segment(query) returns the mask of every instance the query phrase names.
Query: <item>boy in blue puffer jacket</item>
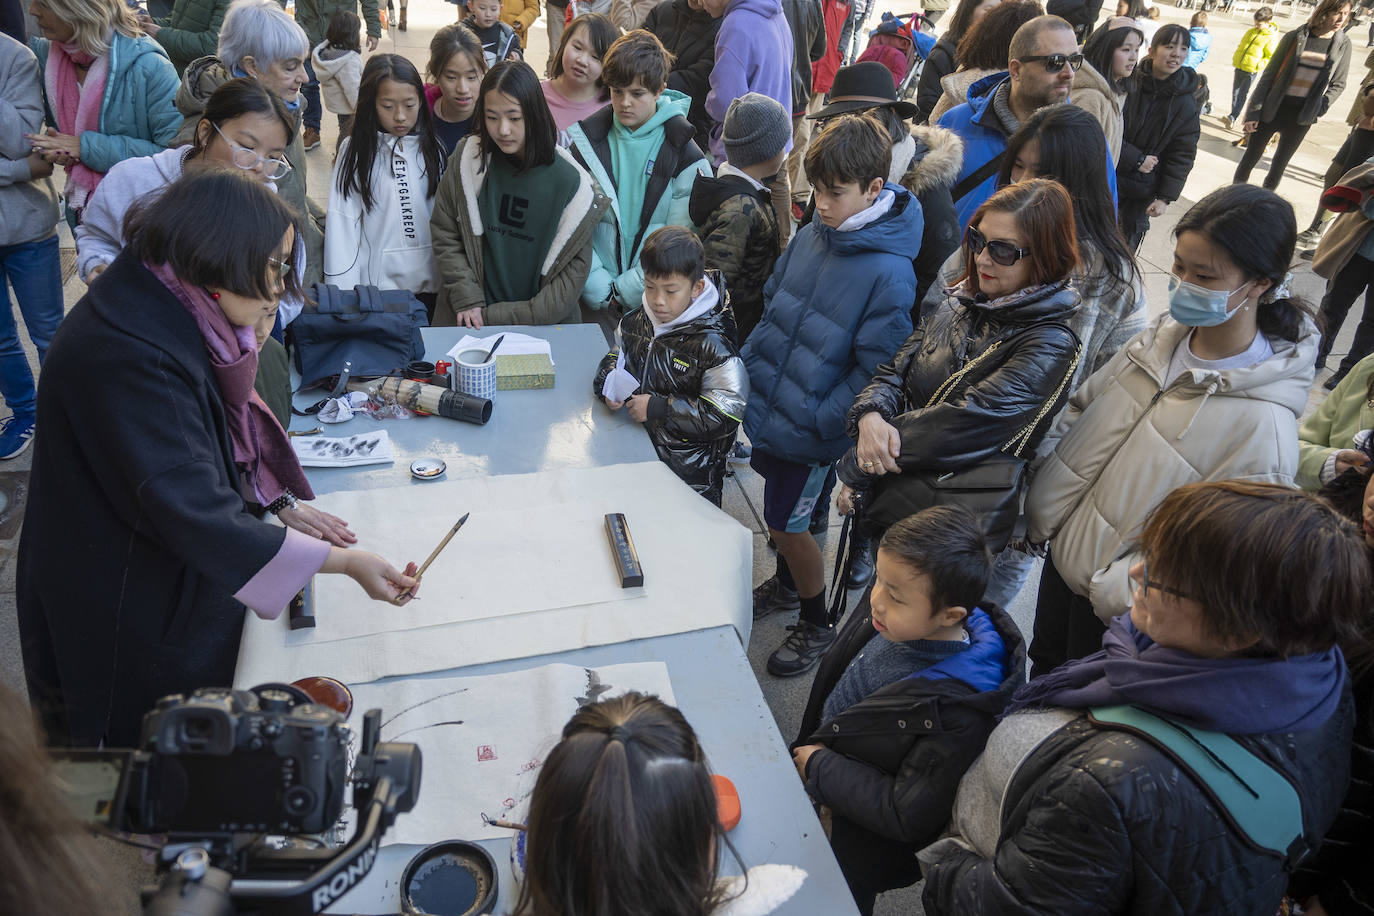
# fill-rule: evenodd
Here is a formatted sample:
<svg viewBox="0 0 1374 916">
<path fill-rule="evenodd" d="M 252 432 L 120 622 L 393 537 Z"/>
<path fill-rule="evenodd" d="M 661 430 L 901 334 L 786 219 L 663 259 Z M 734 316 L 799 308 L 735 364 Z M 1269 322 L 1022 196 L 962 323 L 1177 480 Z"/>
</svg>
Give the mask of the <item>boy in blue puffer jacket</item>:
<svg viewBox="0 0 1374 916">
<path fill-rule="evenodd" d="M 580 299 L 585 309 L 598 310 L 597 320 L 610 330 L 624 313 L 640 307 L 645 280 L 638 261 L 645 238 L 667 225 L 690 227 L 689 205 L 692 186 L 698 174 L 711 175 L 710 164 L 693 140 L 695 130 L 686 119 L 691 99 L 665 87 L 672 60 L 654 33 L 639 29 L 619 37 L 607 50 L 602 63 L 602 79 L 611 92 L 611 104 L 569 128 L 572 155 L 611 197 L 613 203 L 594 232 L 591 269 Z"/>
<path fill-rule="evenodd" d="M 765 479 L 764 518 L 778 550 L 778 572 L 754 591 L 754 617 L 780 610 L 800 610 L 800 621 L 768 662 L 768 671 L 777 676 L 798 676 L 813 667 L 835 638 L 824 605 L 825 576 L 819 547 L 807 528 L 830 465 L 848 448 L 844 416 L 857 395 L 912 332 L 910 312 L 916 285 L 911 259 L 920 246 L 924 223 L 919 202 L 903 187 L 885 181 L 890 169 L 891 141 L 886 129 L 871 115 L 837 117 L 813 142 L 803 163 L 814 192 L 816 218 L 801 229 L 781 257 L 764 289 L 764 313 L 742 351 L 752 390 L 743 425 L 753 447 L 751 466 Z"/>
</svg>

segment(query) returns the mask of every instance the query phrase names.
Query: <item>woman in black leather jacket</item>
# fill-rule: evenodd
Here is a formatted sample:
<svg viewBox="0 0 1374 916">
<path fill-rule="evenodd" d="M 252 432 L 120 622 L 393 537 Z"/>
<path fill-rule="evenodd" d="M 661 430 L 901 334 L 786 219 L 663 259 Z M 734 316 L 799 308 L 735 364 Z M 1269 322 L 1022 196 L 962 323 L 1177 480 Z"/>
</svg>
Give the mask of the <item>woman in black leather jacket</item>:
<svg viewBox="0 0 1374 916">
<path fill-rule="evenodd" d="M 1186 484 L 1168 495 L 1143 523 L 1132 610 L 1112 622 L 1100 652 L 1063 666 L 1019 689 L 982 755 L 961 781 L 953 817 L 954 834 L 922 850 L 925 912 L 932 915 L 971 913 L 1080 913 L 1167 916 L 1202 913 L 1247 916 L 1276 913 L 1292 864 L 1318 845 L 1337 814 L 1349 775 L 1353 706 L 1346 663 L 1337 643 L 1357 639 L 1368 611 L 1370 564 L 1354 527 L 1317 498 L 1285 486 L 1239 481 Z M 1268 784 L 1272 787 L 1248 798 L 1279 825 L 1262 847 L 1251 843 L 1231 811 L 1248 788 Z M 1202 740 L 1231 762 L 1230 777 L 1217 768 L 1207 777 L 1175 755 Z M 1158 716 L 1155 728 L 1123 728 L 1110 722 L 1124 711 Z M 1289 816 L 1278 815 L 1282 793 L 1297 801 Z"/>
<path fill-rule="evenodd" d="M 836 465 L 843 487 L 837 499 L 841 512 L 851 512 L 853 493 L 903 485 L 901 478 L 882 479 L 889 474 L 961 471 L 992 459 L 1031 457 L 1066 396 L 1082 344 L 1066 322 L 1079 306 L 1079 295 L 1069 282 L 1079 257 L 1072 201 L 1061 183 L 1035 178 L 1003 188 L 986 201 L 972 217 L 964 240 L 965 276 L 948 293 L 945 303 L 930 315 L 857 398 L 848 415 L 849 435 L 858 442 Z M 988 539 L 994 551 L 1005 547 L 1008 531 Z"/>
</svg>

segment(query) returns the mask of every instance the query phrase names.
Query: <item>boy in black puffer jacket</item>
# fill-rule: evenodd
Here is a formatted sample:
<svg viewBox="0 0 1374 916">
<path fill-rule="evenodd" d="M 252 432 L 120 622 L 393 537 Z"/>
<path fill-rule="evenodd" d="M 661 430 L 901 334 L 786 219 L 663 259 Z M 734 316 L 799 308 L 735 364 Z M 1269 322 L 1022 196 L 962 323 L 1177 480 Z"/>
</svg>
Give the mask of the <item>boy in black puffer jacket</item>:
<svg viewBox="0 0 1374 916">
<path fill-rule="evenodd" d="M 728 298 L 717 272 L 705 273 L 703 247 L 691 230 L 670 225 L 654 232 L 645 241 L 640 258 L 644 276 L 643 306 L 624 316 L 616 330 L 617 345 L 602 359 L 594 381 L 593 392 L 614 411 L 624 406 L 632 419 L 644 424 L 659 457 L 688 485 L 719 507 L 727 458 L 733 445 L 748 395 L 748 378 L 735 343 L 735 329 Z M 638 383 L 628 396 L 614 385 L 626 372 Z"/>
<path fill-rule="evenodd" d="M 914 852 L 938 838 L 948 822 L 961 776 L 982 750 L 998 716 L 1024 677 L 1025 646 L 1015 623 L 1001 610 L 977 608 L 991 569 L 991 557 L 976 518 L 961 508 L 936 506 L 891 525 L 879 545 L 876 580 L 821 663 L 792 755 L 813 800 L 831 809 L 831 844 L 861 913 L 871 914 L 878 892 L 911 885 L 921 878 Z"/>
</svg>

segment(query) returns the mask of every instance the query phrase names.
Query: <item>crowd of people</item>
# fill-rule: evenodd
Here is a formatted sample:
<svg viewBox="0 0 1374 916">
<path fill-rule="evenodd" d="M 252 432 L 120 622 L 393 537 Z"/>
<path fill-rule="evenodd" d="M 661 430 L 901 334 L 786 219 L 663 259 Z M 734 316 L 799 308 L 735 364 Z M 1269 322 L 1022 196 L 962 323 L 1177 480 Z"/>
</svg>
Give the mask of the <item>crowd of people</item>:
<svg viewBox="0 0 1374 916">
<path fill-rule="evenodd" d="M 816 674 L 792 755 L 860 911 L 924 877 L 926 912 L 1363 913 L 1374 907 L 1368 868 L 1374 736 L 1374 311 L 1368 311 L 1322 405 L 1306 417 L 1309 391 L 1355 298 L 1373 282 L 1374 208 L 1374 78 L 1360 92 L 1316 218 L 1300 235 L 1293 206 L 1273 191 L 1307 132 L 1344 90 L 1351 58 L 1351 0 L 1319 0 L 1305 23 L 1283 35 L 1263 6 L 1233 52 L 1233 90 L 1216 123 L 1242 132 L 1235 183 L 1183 203 L 1212 91 L 1195 68 L 1220 49 L 1201 10 L 1185 26 L 1162 22 L 1146 0 L 1124 0 L 1104 18 L 1092 3 L 956 0 L 908 100 L 889 66 L 852 45 L 860 16 L 826 0 L 674 0 L 547 5 L 551 52 L 541 74 L 526 57 L 538 3 L 471 0 L 433 36 L 427 61 L 374 51 L 383 20 L 376 1 L 298 0 L 293 17 L 273 0 L 176 0 L 171 9 L 137 13 L 121 0 L 31 0 L 38 33 L 25 43 L 0 35 L 0 260 L 39 356 L 38 388 L 7 303 L 0 331 L 1 459 L 35 448 L 18 568 L 17 604 L 29 699 L 52 743 L 129 745 L 158 696 L 231 681 L 244 608 L 273 617 L 316 572 L 346 574 L 378 601 L 406 602 L 419 586 L 415 570 L 358 550 L 349 524 L 318 507 L 287 439 L 291 329 L 315 282 L 411 290 L 437 326 L 600 324 L 612 346 L 590 382 L 594 399 L 643 426 L 657 454 L 686 485 L 719 506 L 732 463 L 763 477 L 763 517 L 778 566 L 753 592 L 753 616 L 796 615 L 765 667 L 775 678 Z M 718 877 L 730 843 L 716 819 L 706 757 L 681 712 L 633 694 L 582 709 L 542 768 L 531 805 L 522 916 L 710 912 L 773 889 L 763 872 L 737 883 Z M 1151 224 L 1176 205 L 1168 295 L 1149 316 L 1137 253 Z M 327 203 L 309 199 L 305 173 L 326 106 L 340 125 Z M 64 319 L 57 221 L 72 227 L 85 294 Z M 1293 295 L 1292 269 L 1312 248 L 1331 282 L 1319 309 Z M 838 582 L 828 582 L 820 544 L 832 502 L 847 517 Z M 1032 633 L 1006 612 L 1043 557 Z M 1246 182 L 1277 136 L 1263 188 Z M 0 757 L 29 762 L 21 730 Z"/>
</svg>

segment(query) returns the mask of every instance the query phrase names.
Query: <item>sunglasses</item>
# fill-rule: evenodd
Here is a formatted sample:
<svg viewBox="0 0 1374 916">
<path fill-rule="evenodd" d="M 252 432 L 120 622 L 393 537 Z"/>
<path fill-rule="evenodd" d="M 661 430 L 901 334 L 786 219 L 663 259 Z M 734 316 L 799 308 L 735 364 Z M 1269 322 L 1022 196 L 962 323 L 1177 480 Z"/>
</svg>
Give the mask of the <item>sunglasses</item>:
<svg viewBox="0 0 1374 916">
<path fill-rule="evenodd" d="M 1085 59 L 1083 53 L 1075 53 L 1071 55 L 1057 54 L 1028 56 L 1019 59 L 1022 63 L 1043 62 L 1046 71 L 1050 73 L 1059 73 L 1066 64 L 1075 72 L 1080 71 Z"/>
<path fill-rule="evenodd" d="M 965 243 L 975 258 L 979 256 L 986 248 L 994 263 L 1007 267 L 1012 266 L 1018 261 L 1031 253 L 1028 248 L 1019 248 L 1007 242 L 998 240 L 989 241 L 977 228 L 971 226 L 966 230 Z"/>
</svg>

